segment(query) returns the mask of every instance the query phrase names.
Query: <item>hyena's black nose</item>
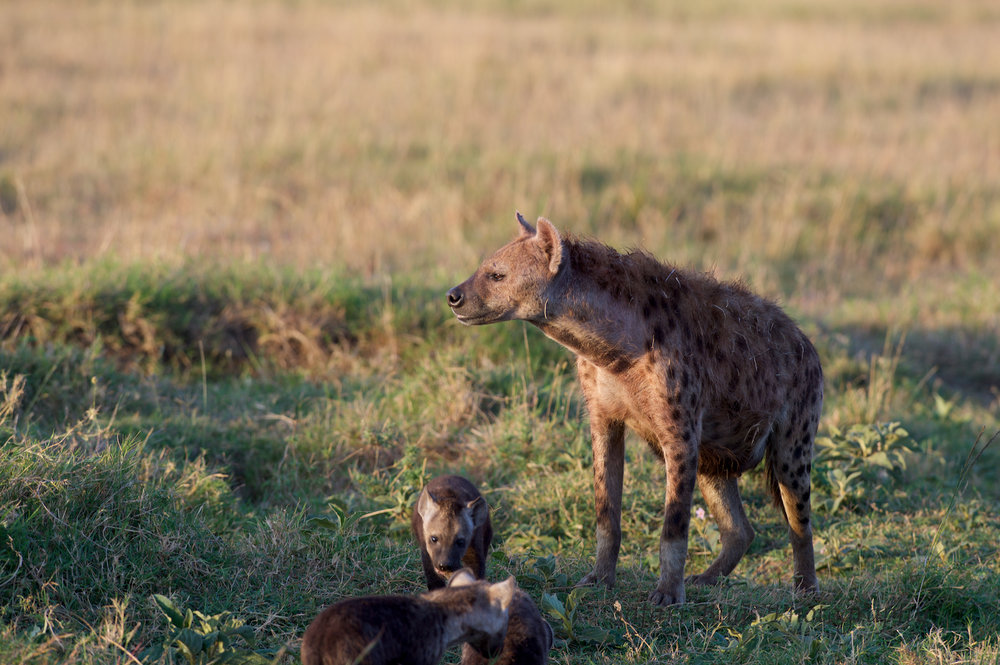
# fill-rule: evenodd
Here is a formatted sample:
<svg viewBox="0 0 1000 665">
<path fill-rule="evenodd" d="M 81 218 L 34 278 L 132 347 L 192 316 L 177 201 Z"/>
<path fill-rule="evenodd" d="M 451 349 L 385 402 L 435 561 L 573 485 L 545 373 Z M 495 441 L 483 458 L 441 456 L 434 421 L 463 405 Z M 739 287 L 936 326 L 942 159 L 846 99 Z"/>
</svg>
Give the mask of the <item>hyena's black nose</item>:
<svg viewBox="0 0 1000 665">
<path fill-rule="evenodd" d="M 450 307 L 455 308 L 460 307 L 464 301 L 464 295 L 458 286 L 456 286 L 449 290 L 447 294 L 448 303 Z"/>
</svg>

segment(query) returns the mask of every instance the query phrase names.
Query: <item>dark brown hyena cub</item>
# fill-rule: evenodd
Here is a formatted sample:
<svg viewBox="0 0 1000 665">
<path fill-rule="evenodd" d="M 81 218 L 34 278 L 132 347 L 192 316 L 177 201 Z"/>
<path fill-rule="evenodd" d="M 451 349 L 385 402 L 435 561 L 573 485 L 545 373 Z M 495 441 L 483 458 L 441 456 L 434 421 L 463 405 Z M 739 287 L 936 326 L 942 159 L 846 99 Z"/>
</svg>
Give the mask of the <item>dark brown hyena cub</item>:
<svg viewBox="0 0 1000 665">
<path fill-rule="evenodd" d="M 452 575 L 448 587 L 424 593 L 420 596 L 376 596 L 348 599 L 328 607 L 307 628 L 301 646 L 302 665 L 391 665 L 405 663 L 409 665 L 436 665 L 450 645 L 462 642 L 473 644 L 476 649 L 493 657 L 502 649 L 508 618 L 508 610 L 518 590 L 514 577 L 496 585 L 476 580 L 470 570 L 464 570 Z"/>
<path fill-rule="evenodd" d="M 535 604 L 525 592 L 518 590 L 508 611 L 508 627 L 501 652 L 493 658 L 470 644 L 463 645 L 461 665 L 545 665 L 548 661 L 548 654 L 553 642 L 553 632 L 551 626 L 544 620 Z"/>
<path fill-rule="evenodd" d="M 463 477 L 452 475 L 435 477 L 422 490 L 415 504 L 411 521 L 413 532 L 421 551 L 421 561 L 429 589 L 442 588 L 455 571 L 468 566 L 479 580 L 485 578 L 486 556 L 493 534 L 488 505 L 474 485 Z"/>
</svg>

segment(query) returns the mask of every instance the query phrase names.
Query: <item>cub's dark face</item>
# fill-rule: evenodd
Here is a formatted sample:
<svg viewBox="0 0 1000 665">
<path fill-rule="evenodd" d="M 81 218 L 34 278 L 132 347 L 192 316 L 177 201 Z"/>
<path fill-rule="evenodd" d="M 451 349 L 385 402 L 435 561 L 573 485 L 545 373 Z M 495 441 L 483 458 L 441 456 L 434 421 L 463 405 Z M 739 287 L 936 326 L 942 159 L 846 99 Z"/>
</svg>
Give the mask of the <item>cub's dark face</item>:
<svg viewBox="0 0 1000 665">
<path fill-rule="evenodd" d="M 447 579 L 464 565 L 462 559 L 471 544 L 475 529 L 485 522 L 488 512 L 488 507 L 483 499 L 477 499 L 467 504 L 451 501 L 438 502 L 432 494 L 425 490 L 418 500 L 417 511 L 422 522 L 424 545 L 435 569 L 441 577 Z"/>
<path fill-rule="evenodd" d="M 424 519 L 425 546 L 436 570 L 446 578 L 463 567 L 462 558 L 468 548 L 473 533 L 473 524 L 468 509 L 463 508 L 456 514 L 443 509 L 435 511 L 430 519 Z"/>
</svg>

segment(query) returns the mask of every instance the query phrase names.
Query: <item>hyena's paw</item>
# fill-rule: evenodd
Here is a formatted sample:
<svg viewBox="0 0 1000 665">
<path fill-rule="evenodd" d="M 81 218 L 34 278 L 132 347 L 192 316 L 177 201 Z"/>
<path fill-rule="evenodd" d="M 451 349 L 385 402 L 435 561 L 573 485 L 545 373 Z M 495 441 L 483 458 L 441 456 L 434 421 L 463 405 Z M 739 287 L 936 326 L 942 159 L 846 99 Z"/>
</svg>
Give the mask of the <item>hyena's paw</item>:
<svg viewBox="0 0 1000 665">
<path fill-rule="evenodd" d="M 685 597 L 684 586 L 682 584 L 673 589 L 660 588 L 665 585 L 658 585 L 650 594 L 648 598 L 650 603 L 657 606 L 665 606 L 684 603 Z"/>
<path fill-rule="evenodd" d="M 615 571 L 607 572 L 603 573 L 595 569 L 582 577 L 575 585 L 577 587 L 603 585 L 610 589 L 614 587 L 615 583 Z"/>
<path fill-rule="evenodd" d="M 796 592 L 803 593 L 818 593 L 818 582 L 815 573 L 807 578 L 796 575 L 794 579 L 794 587 Z"/>
<path fill-rule="evenodd" d="M 692 575 L 686 578 L 685 584 L 696 586 L 708 586 L 717 585 L 723 580 L 722 576 L 713 574 L 707 573 Z"/>
</svg>

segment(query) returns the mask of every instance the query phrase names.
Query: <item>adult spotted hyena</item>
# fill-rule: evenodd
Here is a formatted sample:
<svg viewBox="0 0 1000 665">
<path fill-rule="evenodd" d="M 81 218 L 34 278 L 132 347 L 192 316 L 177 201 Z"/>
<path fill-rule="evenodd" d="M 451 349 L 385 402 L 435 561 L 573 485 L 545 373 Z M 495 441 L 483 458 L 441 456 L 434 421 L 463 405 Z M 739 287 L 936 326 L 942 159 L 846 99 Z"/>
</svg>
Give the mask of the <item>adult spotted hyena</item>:
<svg viewBox="0 0 1000 665">
<path fill-rule="evenodd" d="M 817 589 L 810 518 L 810 472 L 813 443 L 824 397 L 820 359 L 807 337 L 778 306 L 748 291 L 745 287 L 661 263 L 642 251 L 623 254 L 599 243 L 563 237 L 549 221 L 539 217 L 536 230 L 518 214 L 520 236 L 490 256 L 468 280 L 448 291 L 448 303 L 462 324 L 479 325 L 514 319 L 526 320 L 576 354 L 578 374 L 589 412 L 593 446 L 597 544 L 595 568 L 578 583 L 613 586 L 619 549 L 625 426 L 635 431 L 664 462 L 667 482 L 664 521 L 659 543 L 660 577 L 649 599 L 655 604 L 672 604 L 684 601 L 684 569 L 693 489 L 696 481 L 721 534 L 722 551 L 706 571 L 689 579 L 692 584 L 711 584 L 732 571 L 755 537 L 744 511 L 737 487 L 738 476 L 764 460 L 768 488 L 788 523 L 794 558 L 794 582 L 797 590 Z"/>
</svg>

